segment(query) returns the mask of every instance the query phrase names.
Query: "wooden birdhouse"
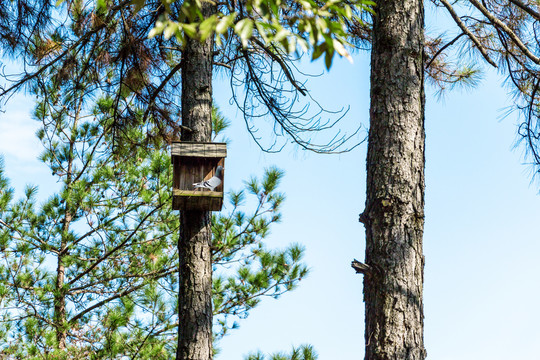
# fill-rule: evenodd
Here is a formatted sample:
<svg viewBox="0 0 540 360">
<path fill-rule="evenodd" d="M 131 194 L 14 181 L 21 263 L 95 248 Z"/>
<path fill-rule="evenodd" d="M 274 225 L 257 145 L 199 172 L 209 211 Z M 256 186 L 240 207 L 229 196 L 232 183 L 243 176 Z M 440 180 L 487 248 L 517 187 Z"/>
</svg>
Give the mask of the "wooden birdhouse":
<svg viewBox="0 0 540 360">
<path fill-rule="evenodd" d="M 171 158 L 173 165 L 173 210 L 187 210 L 220 211 L 222 207 L 224 186 L 223 171 L 220 171 L 221 178 L 221 182 L 218 186 L 211 190 L 207 187 L 200 187 L 196 188 L 194 184 L 210 180 L 216 175 L 217 167 L 220 166 L 224 169 L 224 163 L 226 155 L 226 143 L 178 142 L 173 142 L 171 148 Z"/>
</svg>

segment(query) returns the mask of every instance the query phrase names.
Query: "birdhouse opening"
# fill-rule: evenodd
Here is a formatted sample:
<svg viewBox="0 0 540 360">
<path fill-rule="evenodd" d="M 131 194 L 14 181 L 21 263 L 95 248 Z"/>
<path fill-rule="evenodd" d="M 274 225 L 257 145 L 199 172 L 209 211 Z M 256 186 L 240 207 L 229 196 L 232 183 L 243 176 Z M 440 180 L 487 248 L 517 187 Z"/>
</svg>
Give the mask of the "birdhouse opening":
<svg viewBox="0 0 540 360">
<path fill-rule="evenodd" d="M 173 142 L 171 150 L 174 176 L 173 177 L 173 209 L 178 210 L 194 210 L 217 211 L 221 210 L 223 200 L 224 178 L 224 162 L 226 155 L 226 145 L 221 143 Z M 218 166 L 222 167 L 217 175 Z"/>
</svg>

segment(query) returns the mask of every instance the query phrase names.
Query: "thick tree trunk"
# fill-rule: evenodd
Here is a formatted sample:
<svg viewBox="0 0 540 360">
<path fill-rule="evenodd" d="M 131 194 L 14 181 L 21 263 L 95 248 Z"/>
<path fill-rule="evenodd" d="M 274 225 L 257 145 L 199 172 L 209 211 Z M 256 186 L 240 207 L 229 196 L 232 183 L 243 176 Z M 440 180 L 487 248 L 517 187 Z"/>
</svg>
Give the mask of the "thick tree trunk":
<svg viewBox="0 0 540 360">
<path fill-rule="evenodd" d="M 366 307 L 366 360 L 423 360 L 426 356 L 423 340 L 423 304 L 422 300 L 424 259 L 422 249 L 424 214 L 424 134 L 423 33 L 424 14 L 422 0 L 386 0 L 377 2 L 373 33 L 371 65 L 371 97 L 370 124 L 367 163 L 367 190 L 366 209 L 360 218 L 366 227 L 366 263 L 373 270 L 364 277 L 364 296 Z"/>
<path fill-rule="evenodd" d="M 213 356 L 212 349 L 212 274 L 210 213 L 198 211 L 181 211 L 180 217 L 179 262 L 179 318 L 177 360 L 211 360 Z M 183 52 L 182 65 L 182 124 L 194 131 L 190 132 L 183 131 L 181 139 L 185 141 L 211 141 L 212 86 L 213 38 L 211 37 L 203 43 L 191 39 L 187 41 Z M 203 1 L 203 15 L 208 16 L 215 12 L 215 5 Z"/>
</svg>

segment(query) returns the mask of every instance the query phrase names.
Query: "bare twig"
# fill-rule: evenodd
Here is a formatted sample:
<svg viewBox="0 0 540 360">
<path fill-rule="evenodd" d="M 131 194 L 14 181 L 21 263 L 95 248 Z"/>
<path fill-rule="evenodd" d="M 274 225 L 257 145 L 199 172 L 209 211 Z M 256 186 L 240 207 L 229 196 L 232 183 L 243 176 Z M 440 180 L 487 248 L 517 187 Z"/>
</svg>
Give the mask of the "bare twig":
<svg viewBox="0 0 540 360">
<path fill-rule="evenodd" d="M 456 37 L 452 40 L 439 49 L 433 56 L 426 65 L 424 69 L 428 69 L 435 59 L 446 49 L 452 45 L 460 38 L 466 33 L 462 32 Z"/>
</svg>

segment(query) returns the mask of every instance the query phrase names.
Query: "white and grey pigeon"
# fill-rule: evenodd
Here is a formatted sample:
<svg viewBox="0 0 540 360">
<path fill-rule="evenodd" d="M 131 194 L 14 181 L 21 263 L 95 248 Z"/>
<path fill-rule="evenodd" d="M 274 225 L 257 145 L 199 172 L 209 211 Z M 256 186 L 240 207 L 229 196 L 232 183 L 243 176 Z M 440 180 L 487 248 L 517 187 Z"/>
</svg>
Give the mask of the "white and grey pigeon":
<svg viewBox="0 0 540 360">
<path fill-rule="evenodd" d="M 212 191 L 218 186 L 222 183 L 223 175 L 223 167 L 219 165 L 216 169 L 216 172 L 214 176 L 208 180 L 193 184 L 194 188 L 203 188 L 208 189 Z"/>
</svg>

